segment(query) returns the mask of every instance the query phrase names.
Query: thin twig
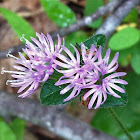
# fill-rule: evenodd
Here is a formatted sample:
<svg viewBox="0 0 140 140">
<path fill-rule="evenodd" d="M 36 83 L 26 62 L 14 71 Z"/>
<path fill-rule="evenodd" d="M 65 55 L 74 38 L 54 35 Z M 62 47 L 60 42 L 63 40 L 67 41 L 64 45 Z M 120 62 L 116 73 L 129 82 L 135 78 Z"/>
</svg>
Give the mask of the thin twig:
<svg viewBox="0 0 140 140">
<path fill-rule="evenodd" d="M 122 130 L 127 136 L 129 140 L 133 140 L 133 137 L 132 137 L 127 129 L 121 121 L 117 114 L 116 113 L 113 108 L 108 108 L 108 110 L 118 124 Z"/>
<path fill-rule="evenodd" d="M 37 15 L 43 12 L 44 11 L 42 7 L 36 10 L 37 11 L 26 12 L 22 12 L 16 13 L 20 16 L 26 18 Z"/>
<path fill-rule="evenodd" d="M 55 106 L 47 107 L 41 106 L 40 102 L 38 101 L 33 100 L 29 99 L 21 99 L 14 95 L 6 93 L 5 91 L 0 91 L 0 115 L 4 117 L 4 118 L 11 117 L 18 117 L 27 121 L 45 128 L 51 132 L 64 138 L 68 140 L 95 140 L 93 139 L 100 140 L 116 140 L 116 138 L 114 138 L 100 131 L 93 128 L 89 125 L 79 120 L 73 118 L 62 111 L 63 106 Z"/>
<path fill-rule="evenodd" d="M 72 24 L 68 27 L 61 29 L 56 32 L 50 33 L 50 34 L 54 40 L 55 39 L 57 38 L 57 34 L 58 34 L 62 37 L 75 31 L 79 30 L 79 29 L 84 27 L 88 25 L 102 16 L 104 16 L 104 15 L 113 11 L 121 4 L 126 0 L 114 0 L 104 6 L 99 8 L 97 11 L 89 16 L 87 16 L 82 19 L 77 21 L 76 23 Z M 25 46 L 24 44 L 20 44 L 20 45 L 12 47 L 5 51 L 1 51 L 0 54 L 0 59 L 2 58 L 6 58 L 6 55 L 10 50 L 11 54 L 15 54 L 22 50 L 22 48 L 26 47 Z"/>
<path fill-rule="evenodd" d="M 140 4 L 140 0 L 127 0 L 121 5 L 119 5 L 121 6 L 109 16 L 103 24 L 96 32 L 96 34 L 104 34 L 106 37 L 108 39 L 116 29 L 122 22 L 123 20 L 136 5 Z"/>
</svg>

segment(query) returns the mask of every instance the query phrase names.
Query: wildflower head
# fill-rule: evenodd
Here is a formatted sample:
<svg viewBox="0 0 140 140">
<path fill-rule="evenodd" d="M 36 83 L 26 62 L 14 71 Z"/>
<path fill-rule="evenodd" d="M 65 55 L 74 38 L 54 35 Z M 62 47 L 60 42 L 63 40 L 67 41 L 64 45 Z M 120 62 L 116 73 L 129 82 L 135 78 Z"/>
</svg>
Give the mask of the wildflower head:
<svg viewBox="0 0 140 140">
<path fill-rule="evenodd" d="M 11 73 L 14 80 L 7 80 L 7 84 L 10 83 L 12 87 L 20 87 L 18 91 L 18 93 L 24 92 L 18 97 L 26 97 L 33 93 L 38 87 L 40 82 L 46 82 L 44 81 L 48 80 L 49 76 L 53 74 L 54 70 L 53 67 L 56 67 L 55 63 L 53 63 L 53 61 L 56 57 L 57 53 L 59 53 L 62 51 L 61 46 L 61 40 L 58 34 L 58 44 L 56 45 L 54 45 L 53 41 L 50 35 L 48 33 L 46 37 L 44 34 L 37 34 L 39 33 L 35 34 L 38 36 L 39 40 L 36 39 L 31 37 L 31 38 L 34 43 L 34 44 L 30 42 L 27 39 L 26 40 L 23 35 L 22 39 L 25 39 L 26 42 L 26 48 L 22 51 L 26 54 L 27 60 L 19 51 L 19 54 L 20 58 L 16 57 L 9 53 L 6 55 L 9 57 L 11 57 L 15 59 L 15 61 L 16 65 L 12 66 L 17 70 L 15 71 L 11 71 L 5 70 L 3 67 L 1 73 Z"/>
</svg>

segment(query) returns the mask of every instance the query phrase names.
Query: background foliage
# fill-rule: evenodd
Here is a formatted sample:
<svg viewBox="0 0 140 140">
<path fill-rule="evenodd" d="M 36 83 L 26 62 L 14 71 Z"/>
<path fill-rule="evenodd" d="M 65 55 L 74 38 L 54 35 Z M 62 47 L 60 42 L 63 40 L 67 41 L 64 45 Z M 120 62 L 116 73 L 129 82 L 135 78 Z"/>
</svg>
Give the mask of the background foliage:
<svg viewBox="0 0 140 140">
<path fill-rule="evenodd" d="M 93 36 L 95 30 L 99 28 L 104 20 L 105 19 L 101 18 L 89 25 L 90 32 L 85 30 L 80 31 L 72 33 L 65 37 L 66 46 L 74 53 L 74 51 L 69 44 L 77 45 L 76 43 L 80 44 L 83 41 L 89 50 L 91 44 L 100 45 L 106 50 L 108 46 L 112 51 L 112 57 L 118 51 L 120 55 L 118 60 L 120 65 L 120 69 L 129 72 L 125 78 L 129 84 L 125 87 L 128 94 L 128 104 L 124 107 L 118 107 L 114 108 L 117 113 L 128 129 L 131 133 L 135 140 L 139 140 L 140 136 L 140 120 L 139 122 L 140 114 L 140 96 L 139 92 L 140 74 L 140 30 L 138 24 L 138 11 L 135 7 L 130 13 L 124 20 L 122 24 L 117 28 L 115 33 L 111 37 L 105 46 L 106 38 L 102 35 Z M 63 28 L 68 26 L 76 22 L 76 16 L 73 10 L 58 0 L 53 1 L 47 0 L 39 0 L 46 14 L 58 27 Z M 91 125 L 113 136 L 115 136 L 123 140 L 127 139 L 126 137 L 114 120 L 107 111 L 106 109 L 99 109 L 96 114 L 91 121 Z M 25 34 L 25 38 L 30 39 L 30 35 L 35 37 L 35 32 L 31 25 L 23 18 L 16 13 L 9 10 L 5 8 L 0 7 L 0 12 L 2 15 L 8 22 L 11 27 L 20 39 L 24 33 Z M 23 120 L 18 119 L 14 119 L 11 123 L 6 123 L 2 118 L 0 121 L 0 140 L 23 140 L 25 124 Z M 53 105 L 62 104 L 64 99 L 69 93 L 62 96 L 58 94 L 62 87 L 55 87 L 53 81 L 48 81 L 43 84 L 40 97 L 43 105 Z M 87 16 L 96 11 L 99 7 L 104 5 L 104 0 L 87 0 L 85 6 L 84 11 L 84 15 Z M 112 106 L 125 105 L 127 101 L 127 96 L 125 93 L 120 100 L 113 99 L 108 98 L 109 102 L 105 102 L 104 106 Z M 46 93 L 46 88 L 48 89 Z"/>
</svg>

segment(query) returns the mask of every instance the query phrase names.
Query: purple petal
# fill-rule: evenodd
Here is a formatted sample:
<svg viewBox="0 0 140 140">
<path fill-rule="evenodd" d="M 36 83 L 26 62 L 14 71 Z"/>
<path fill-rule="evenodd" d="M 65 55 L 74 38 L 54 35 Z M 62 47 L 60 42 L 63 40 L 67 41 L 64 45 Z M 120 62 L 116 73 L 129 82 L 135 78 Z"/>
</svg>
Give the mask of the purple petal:
<svg viewBox="0 0 140 140">
<path fill-rule="evenodd" d="M 95 88 L 94 88 L 90 90 L 86 93 L 85 94 L 83 97 L 83 99 L 85 102 L 87 98 L 96 91 L 98 90 Z"/>
<path fill-rule="evenodd" d="M 71 44 L 70 44 L 74 49 L 76 53 L 77 61 L 78 64 L 80 64 L 80 55 L 78 51 L 75 46 L 74 46 Z"/>
<path fill-rule="evenodd" d="M 72 80 L 70 79 L 66 79 L 62 80 L 58 80 L 55 84 L 57 86 L 69 83 L 71 83 Z"/>
<path fill-rule="evenodd" d="M 88 55 L 88 59 L 91 59 L 93 56 L 95 49 L 95 45 L 92 44 L 90 49 L 90 53 Z"/>
<path fill-rule="evenodd" d="M 69 85 L 60 91 L 60 94 L 64 94 L 70 90 L 73 86 L 73 84 L 71 84 Z"/>
<path fill-rule="evenodd" d="M 47 38 L 48 38 L 50 44 L 51 52 L 54 52 L 54 44 L 52 38 L 49 34 L 47 34 Z"/>
<path fill-rule="evenodd" d="M 114 67 L 115 62 L 116 63 L 119 56 L 119 53 L 117 52 L 114 57 L 110 64 L 108 65 L 108 69 L 110 69 L 113 65 Z"/>
<path fill-rule="evenodd" d="M 118 66 L 118 61 L 115 66 L 111 69 L 107 71 L 107 73 L 111 73 L 115 71 L 117 70 L 115 69 L 117 69 L 119 65 Z"/>
<path fill-rule="evenodd" d="M 64 68 L 71 68 L 72 66 L 68 64 L 63 63 L 55 59 L 53 59 L 53 62 L 57 65 Z"/>
<path fill-rule="evenodd" d="M 109 86 L 107 86 L 107 90 L 110 92 L 108 94 L 112 95 L 117 98 L 121 98 L 121 96 L 120 96 L 113 91 Z"/>
<path fill-rule="evenodd" d="M 112 83 L 109 83 L 107 84 L 116 90 L 122 93 L 125 93 L 125 90 L 122 88 Z"/>
<path fill-rule="evenodd" d="M 107 95 L 105 91 L 103 91 L 103 95 L 104 99 L 102 103 L 100 104 L 102 104 L 106 101 L 107 97 Z"/>
<path fill-rule="evenodd" d="M 60 49 L 61 45 L 61 39 L 58 33 L 57 35 L 58 39 L 58 43 L 56 49 L 57 47 L 57 51 Z"/>
<path fill-rule="evenodd" d="M 101 104 L 102 100 L 102 96 L 101 92 L 98 96 L 97 102 L 95 107 L 93 108 L 95 109 L 99 108 Z"/>
<path fill-rule="evenodd" d="M 93 95 L 91 99 L 90 100 L 89 105 L 88 103 L 88 108 L 91 109 L 99 93 L 97 90 Z"/>
<path fill-rule="evenodd" d="M 116 83 L 118 83 L 126 85 L 128 84 L 125 80 L 119 79 L 112 79 L 111 82 Z"/>
<path fill-rule="evenodd" d="M 22 86 L 18 91 L 17 93 L 20 93 L 21 92 L 30 85 L 32 85 L 30 84 L 34 81 L 30 81 L 26 83 L 22 85 Z"/>
<path fill-rule="evenodd" d="M 105 79 L 118 77 L 126 75 L 126 73 L 124 72 L 118 72 L 114 73 L 106 77 Z"/>
<path fill-rule="evenodd" d="M 73 90 L 69 96 L 65 99 L 64 98 L 64 102 L 71 100 L 74 96 L 78 88 L 77 87 L 76 85 Z"/>
<path fill-rule="evenodd" d="M 49 75 L 50 74 L 46 73 L 42 81 L 43 82 L 47 81 L 49 77 Z"/>
<path fill-rule="evenodd" d="M 86 48 L 84 44 L 82 42 L 81 45 L 82 58 L 85 64 L 87 59 L 88 58 L 86 52 Z"/>
<path fill-rule="evenodd" d="M 63 46 L 62 47 L 62 48 L 68 55 L 75 64 L 77 62 L 75 58 L 71 52 L 70 51 L 70 50 Z"/>
</svg>

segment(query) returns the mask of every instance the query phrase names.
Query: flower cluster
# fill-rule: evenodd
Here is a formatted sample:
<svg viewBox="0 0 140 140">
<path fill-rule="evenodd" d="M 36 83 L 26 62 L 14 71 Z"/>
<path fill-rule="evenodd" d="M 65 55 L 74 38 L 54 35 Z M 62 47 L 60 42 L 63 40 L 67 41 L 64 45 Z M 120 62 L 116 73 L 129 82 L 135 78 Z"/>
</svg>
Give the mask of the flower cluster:
<svg viewBox="0 0 140 140">
<path fill-rule="evenodd" d="M 118 63 L 117 60 L 119 55 L 120 54 L 116 53 L 112 61 L 109 63 L 110 53 L 110 49 L 107 50 L 105 55 L 106 56 L 102 57 L 102 47 L 96 48 L 96 45 L 91 45 L 90 51 L 86 51 L 86 46 L 82 43 L 80 44 L 81 48 L 80 53 L 75 46 L 71 45 L 75 51 L 75 55 L 72 54 L 69 49 L 65 47 L 64 40 L 62 45 L 61 40 L 58 34 L 58 41 L 57 45 L 54 45 L 53 41 L 50 35 L 45 36 L 44 34 L 38 34 L 37 32 L 38 39 L 32 38 L 33 43 L 32 43 L 25 39 L 26 41 L 26 48 L 22 51 L 27 55 L 28 59 L 27 59 L 19 52 L 20 58 L 18 58 L 10 54 L 7 55 L 16 59 L 15 63 L 18 65 L 12 66 L 19 71 L 9 71 L 2 69 L 2 73 L 6 72 L 8 73 L 12 73 L 12 77 L 17 79 L 15 80 L 9 80 L 6 82 L 10 82 L 12 87 L 20 87 L 18 93 L 25 91 L 23 94 L 19 95 L 19 97 L 27 97 L 36 90 L 40 82 L 44 82 L 44 81 L 48 80 L 49 76 L 53 74 L 54 70 L 58 71 L 60 73 L 64 75 L 55 83 L 56 86 L 65 85 L 65 88 L 60 91 L 60 94 L 64 94 L 70 90 L 73 90 L 68 97 L 64 101 L 68 101 L 74 98 L 80 94 L 81 90 L 86 89 L 83 96 L 83 101 L 89 100 L 88 107 L 90 110 L 94 106 L 95 109 L 99 108 L 107 99 L 107 93 L 117 98 L 122 98 L 114 91 L 118 91 L 122 93 L 125 93 L 124 89 L 117 85 L 122 84 L 126 85 L 127 82 L 117 77 L 127 75 L 123 72 L 115 72 L 118 67 Z"/>
</svg>

